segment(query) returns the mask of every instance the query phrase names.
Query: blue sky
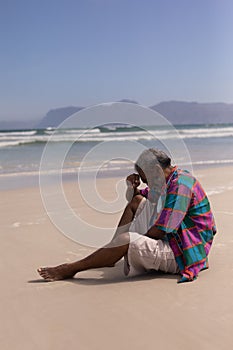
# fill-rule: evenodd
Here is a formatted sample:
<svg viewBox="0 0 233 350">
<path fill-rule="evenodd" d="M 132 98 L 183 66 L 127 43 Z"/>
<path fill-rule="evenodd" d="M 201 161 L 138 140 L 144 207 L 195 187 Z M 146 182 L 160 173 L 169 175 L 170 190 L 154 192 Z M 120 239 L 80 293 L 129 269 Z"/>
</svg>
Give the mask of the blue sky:
<svg viewBox="0 0 233 350">
<path fill-rule="evenodd" d="M 233 47 L 232 43 L 233 23 L 233 1 L 228 0 L 77 0 L 0 0 L 0 120 L 23 120 L 43 117 L 49 109 L 68 105 L 83 106 L 129 98 L 148 106 L 166 100 L 178 100 L 208 102 L 233 102 Z"/>
</svg>

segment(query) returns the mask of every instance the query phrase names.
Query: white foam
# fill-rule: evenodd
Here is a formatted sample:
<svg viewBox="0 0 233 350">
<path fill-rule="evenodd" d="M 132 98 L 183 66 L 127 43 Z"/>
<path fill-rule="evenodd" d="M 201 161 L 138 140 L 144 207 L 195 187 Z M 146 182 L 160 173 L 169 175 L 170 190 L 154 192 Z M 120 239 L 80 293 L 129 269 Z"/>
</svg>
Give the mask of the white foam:
<svg viewBox="0 0 233 350">
<path fill-rule="evenodd" d="M 233 190 L 233 187 L 230 183 L 229 185 L 223 186 L 217 186 L 211 189 L 207 189 L 206 193 L 207 193 L 208 196 L 210 196 L 223 193 L 229 191 Z"/>
<path fill-rule="evenodd" d="M 22 224 L 20 222 L 16 222 L 12 224 L 12 227 L 17 228 Z"/>
<path fill-rule="evenodd" d="M 36 141 L 28 139 L 29 140 L 22 140 L 14 141 L 10 141 L 0 142 L 0 148 L 10 147 L 14 146 L 18 146 L 20 145 L 32 143 L 36 142 Z"/>
<path fill-rule="evenodd" d="M 37 130 L 23 131 L 0 132 L 0 147 L 5 147 L 20 146 L 21 144 L 39 142 L 93 142 L 116 141 L 132 141 L 147 140 L 149 141 L 154 139 L 161 140 L 184 139 L 188 139 L 197 138 L 201 139 L 231 137 L 233 137 L 233 126 L 225 127 L 204 127 L 187 129 L 189 128 L 165 129 L 155 129 L 155 127 L 146 127 L 139 130 L 130 130 L 130 126 L 126 132 L 118 129 L 114 126 L 111 131 L 108 127 L 109 132 L 101 132 L 100 128 L 86 129 L 51 129 L 41 130 L 38 135 Z"/>
<path fill-rule="evenodd" d="M 186 162 L 184 163 L 180 162 L 179 164 L 183 166 L 186 165 L 210 165 L 225 164 L 229 164 L 233 163 L 233 159 L 225 159 L 221 160 L 203 160 L 190 162 Z"/>
<path fill-rule="evenodd" d="M 1 137 L 12 136 L 31 136 L 36 134 L 37 132 L 36 130 L 33 130 L 29 131 L 6 131 L 8 132 L 1 131 L 0 134 L 0 139 Z"/>
<path fill-rule="evenodd" d="M 102 165 L 98 162 L 92 164 L 90 163 L 80 167 L 81 162 L 69 162 L 70 167 L 65 167 L 62 169 L 54 169 L 51 164 L 49 170 L 49 164 L 47 170 L 40 171 L 38 166 L 38 170 L 27 171 L 21 170 L 23 171 L 17 171 L 10 173 L 4 173 L 0 174 L 0 178 L 3 177 L 28 176 L 38 176 L 39 174 L 44 175 L 54 175 L 62 173 L 63 174 L 71 174 L 81 172 L 96 172 L 100 171 L 102 172 L 113 171 L 128 170 L 126 169 L 132 170 L 132 161 L 122 160 L 113 160 L 102 164 Z M 199 165 L 215 165 L 233 164 L 233 159 L 226 159 L 224 160 L 212 160 L 200 161 L 188 162 L 184 163 L 180 162 L 178 166 Z M 211 195 L 216 193 L 220 193 L 221 189 L 213 189 Z M 228 189 L 232 189 L 229 186 Z"/>
</svg>

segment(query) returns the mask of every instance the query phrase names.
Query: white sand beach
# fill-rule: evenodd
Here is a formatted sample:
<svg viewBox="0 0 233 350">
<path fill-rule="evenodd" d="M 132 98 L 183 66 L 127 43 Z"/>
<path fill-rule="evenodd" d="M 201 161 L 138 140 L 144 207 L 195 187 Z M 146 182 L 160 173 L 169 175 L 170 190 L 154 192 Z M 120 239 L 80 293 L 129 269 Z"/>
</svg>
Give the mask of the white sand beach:
<svg viewBox="0 0 233 350">
<path fill-rule="evenodd" d="M 40 266 L 50 266 L 79 259 L 90 253 L 94 249 L 82 246 L 64 236 L 51 222 L 45 211 L 41 200 L 39 188 L 28 188 L 1 192 L 1 287 L 0 291 L 1 301 L 1 325 L 0 348 L 6 350 L 16 350 L 47 349 L 51 350 L 78 349 L 85 350 L 122 349 L 169 349 L 199 349 L 204 350 L 231 349 L 233 341 L 233 301 L 232 297 L 233 281 L 232 275 L 233 269 L 233 231 L 232 227 L 233 219 L 233 167 L 201 169 L 195 173 L 209 194 L 217 225 L 218 231 L 209 257 L 210 266 L 209 270 L 201 272 L 197 280 L 191 283 L 177 284 L 177 276 L 156 273 L 136 278 L 126 278 L 123 273 L 121 260 L 114 268 L 97 269 L 80 273 L 74 279 L 49 283 L 43 281 L 35 270 Z M 67 182 L 64 186 L 72 206 L 88 218 L 100 224 L 103 219 L 114 227 L 118 222 L 119 214 L 106 216 L 91 212 L 84 205 L 80 197 L 74 189 L 75 184 Z M 110 197 L 114 191 L 115 178 L 99 179 L 100 190 Z"/>
</svg>

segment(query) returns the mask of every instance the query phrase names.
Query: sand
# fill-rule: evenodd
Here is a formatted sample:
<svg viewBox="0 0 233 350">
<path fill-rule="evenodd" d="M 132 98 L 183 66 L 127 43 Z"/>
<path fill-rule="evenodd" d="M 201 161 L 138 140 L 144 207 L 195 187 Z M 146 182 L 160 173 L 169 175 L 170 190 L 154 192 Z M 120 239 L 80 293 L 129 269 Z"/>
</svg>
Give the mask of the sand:
<svg viewBox="0 0 233 350">
<path fill-rule="evenodd" d="M 52 224 L 43 207 L 38 187 L 1 192 L 1 243 L 0 247 L 1 265 L 1 279 L 0 348 L 5 350 L 12 349 L 22 350 L 33 349 L 48 350 L 80 349 L 85 350 L 122 349 L 191 349 L 231 349 L 233 341 L 233 300 L 232 296 L 233 284 L 232 274 L 233 270 L 233 231 L 232 227 L 233 217 L 232 197 L 233 193 L 233 167 L 199 170 L 196 174 L 209 194 L 217 224 L 218 230 L 210 256 L 210 269 L 201 273 L 195 282 L 177 285 L 177 276 L 157 274 L 128 279 L 122 274 L 122 261 L 114 268 L 99 269 L 83 272 L 71 280 L 48 283 L 41 280 L 36 271 L 36 267 L 51 265 L 76 260 L 92 252 L 93 248 L 83 246 L 67 238 Z M 84 217 L 95 223 L 115 226 L 121 214 L 105 215 L 91 212 L 77 194 L 76 184 L 67 182 L 64 186 L 72 207 Z M 114 187 L 117 179 L 102 179 L 98 181 L 102 192 L 108 198 L 115 196 Z"/>
</svg>

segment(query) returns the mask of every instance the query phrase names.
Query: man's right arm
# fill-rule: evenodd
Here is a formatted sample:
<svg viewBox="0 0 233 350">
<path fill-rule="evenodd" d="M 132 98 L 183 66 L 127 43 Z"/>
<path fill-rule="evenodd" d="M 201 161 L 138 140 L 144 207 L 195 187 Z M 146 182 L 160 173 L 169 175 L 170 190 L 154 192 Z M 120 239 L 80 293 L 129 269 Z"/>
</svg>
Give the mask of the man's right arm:
<svg viewBox="0 0 233 350">
<path fill-rule="evenodd" d="M 139 184 L 140 186 L 140 182 L 139 175 L 137 174 L 130 174 L 126 179 L 127 187 L 126 194 L 126 198 L 128 202 L 130 202 L 134 196 L 140 194 L 140 190 L 138 188 Z"/>
</svg>

